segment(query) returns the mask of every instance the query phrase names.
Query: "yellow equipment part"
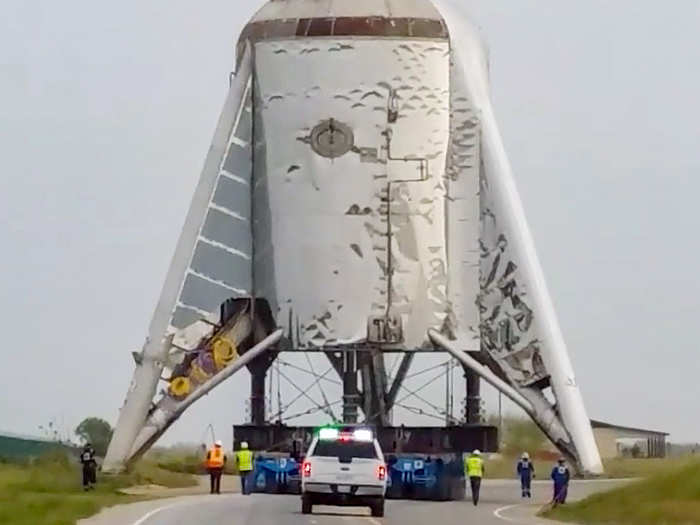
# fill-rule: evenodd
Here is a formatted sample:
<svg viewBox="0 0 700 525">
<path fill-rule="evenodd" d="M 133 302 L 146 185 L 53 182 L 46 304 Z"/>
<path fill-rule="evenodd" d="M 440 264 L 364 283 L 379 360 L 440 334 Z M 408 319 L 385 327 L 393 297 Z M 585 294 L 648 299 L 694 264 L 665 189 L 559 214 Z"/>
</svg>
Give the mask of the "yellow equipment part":
<svg viewBox="0 0 700 525">
<path fill-rule="evenodd" d="M 216 367 L 220 370 L 226 367 L 227 365 L 238 357 L 237 349 L 234 343 L 225 338 L 217 338 L 211 346 Z"/>
<path fill-rule="evenodd" d="M 170 393 L 173 397 L 179 398 L 183 398 L 187 396 L 190 392 L 191 387 L 189 378 L 185 377 L 175 377 L 171 382 L 169 387 Z"/>
<path fill-rule="evenodd" d="M 205 372 L 196 362 L 193 362 L 189 373 L 189 377 L 193 383 L 197 384 L 201 384 L 207 381 L 211 376 Z"/>
</svg>

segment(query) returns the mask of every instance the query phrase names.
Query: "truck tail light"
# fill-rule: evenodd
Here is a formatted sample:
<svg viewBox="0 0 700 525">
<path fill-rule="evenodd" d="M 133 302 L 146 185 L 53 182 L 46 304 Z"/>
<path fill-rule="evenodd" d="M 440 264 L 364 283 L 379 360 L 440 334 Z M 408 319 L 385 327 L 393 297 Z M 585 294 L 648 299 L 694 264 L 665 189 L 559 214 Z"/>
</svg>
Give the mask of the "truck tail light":
<svg viewBox="0 0 700 525">
<path fill-rule="evenodd" d="M 382 465 L 381 464 L 378 468 L 377 472 L 377 476 L 379 480 L 385 480 L 386 476 L 386 466 Z"/>
<path fill-rule="evenodd" d="M 302 468 L 304 477 L 310 477 L 311 475 L 311 463 L 309 462 L 304 462 Z"/>
</svg>

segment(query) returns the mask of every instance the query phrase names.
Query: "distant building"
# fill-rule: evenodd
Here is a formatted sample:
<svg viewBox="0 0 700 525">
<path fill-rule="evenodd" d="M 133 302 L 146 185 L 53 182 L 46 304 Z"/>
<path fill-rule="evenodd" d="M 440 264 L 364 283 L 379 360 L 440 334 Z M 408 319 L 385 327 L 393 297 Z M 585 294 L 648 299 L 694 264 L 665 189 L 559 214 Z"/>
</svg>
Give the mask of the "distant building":
<svg viewBox="0 0 700 525">
<path fill-rule="evenodd" d="M 594 420 L 591 420 L 595 438 L 602 458 L 610 458 L 627 456 L 632 457 L 658 458 L 666 456 L 666 439 L 669 434 L 665 432 L 621 426 Z"/>
<path fill-rule="evenodd" d="M 70 450 L 70 445 L 65 445 L 59 442 L 38 437 L 26 436 L 0 431 L 0 458 L 9 460 L 24 459 L 40 456 L 48 452 L 59 449 L 66 450 Z"/>
</svg>

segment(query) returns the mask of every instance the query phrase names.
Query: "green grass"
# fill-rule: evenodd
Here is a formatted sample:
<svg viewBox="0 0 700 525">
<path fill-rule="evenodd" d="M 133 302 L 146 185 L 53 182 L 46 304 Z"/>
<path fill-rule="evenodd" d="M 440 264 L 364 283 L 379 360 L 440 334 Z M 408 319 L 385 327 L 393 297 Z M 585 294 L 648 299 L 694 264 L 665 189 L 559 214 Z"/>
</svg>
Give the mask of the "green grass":
<svg viewBox="0 0 700 525">
<path fill-rule="evenodd" d="M 654 476 L 608 492 L 597 494 L 579 502 L 556 508 L 544 515 L 549 518 L 584 524 L 655 525 L 685 525 L 700 524 L 700 461 L 687 459 L 679 467 L 678 459 L 662 465 Z"/>
<path fill-rule="evenodd" d="M 145 499 L 119 494 L 118 489 L 133 485 L 154 484 L 170 487 L 183 487 L 195 485 L 195 481 L 191 476 L 164 471 L 146 462 L 141 462 L 128 474 L 117 476 L 98 476 L 98 485 L 95 491 L 83 492 L 79 466 L 62 455 L 54 455 L 26 464 L 0 464 L 0 522 L 4 525 L 73 525 L 77 520 L 94 514 L 104 507 L 122 503 L 128 503 Z"/>
<path fill-rule="evenodd" d="M 503 455 L 497 458 L 485 460 L 485 479 L 515 479 L 517 476 L 516 469 L 520 456 L 515 456 Z M 536 479 L 548 479 L 553 463 L 535 458 L 532 462 L 535 468 Z"/>
<path fill-rule="evenodd" d="M 486 478 L 514 478 L 516 464 L 522 452 L 528 451 L 531 456 L 539 479 L 549 479 L 549 474 L 559 454 L 555 451 L 545 435 L 531 420 L 515 416 L 505 416 L 503 420 L 501 439 L 501 457 L 486 462 Z M 687 459 L 679 458 L 654 458 L 650 459 L 617 458 L 604 460 L 605 477 L 614 479 L 627 478 L 644 478 L 669 468 L 680 467 L 687 463 Z M 499 425 L 498 417 L 491 416 L 488 420 L 490 424 Z"/>
<path fill-rule="evenodd" d="M 688 458 L 656 458 L 646 459 L 617 458 L 604 460 L 605 473 L 603 477 L 613 479 L 638 478 L 646 478 L 666 470 L 685 466 L 688 462 Z M 486 461 L 486 478 L 496 479 L 515 478 L 516 465 L 519 459 L 519 455 L 505 455 Z M 535 454 L 533 461 L 538 479 L 548 480 L 551 470 L 554 465 L 557 454 L 553 453 L 549 458 L 546 453 L 541 455 Z"/>
<path fill-rule="evenodd" d="M 687 465 L 689 461 L 687 457 L 667 458 L 642 458 L 638 459 L 630 458 L 617 458 L 604 460 L 605 476 L 611 478 L 617 479 L 622 478 L 645 478 L 656 475 L 661 471 L 666 471 Z"/>
<path fill-rule="evenodd" d="M 501 439 L 501 451 L 505 456 L 514 457 L 519 457 L 525 450 L 534 456 L 537 452 L 546 448 L 548 443 L 548 439 L 542 431 L 536 426 L 532 420 L 518 417 L 508 416 L 502 420 Z M 498 423 L 493 417 L 491 423 Z"/>
</svg>

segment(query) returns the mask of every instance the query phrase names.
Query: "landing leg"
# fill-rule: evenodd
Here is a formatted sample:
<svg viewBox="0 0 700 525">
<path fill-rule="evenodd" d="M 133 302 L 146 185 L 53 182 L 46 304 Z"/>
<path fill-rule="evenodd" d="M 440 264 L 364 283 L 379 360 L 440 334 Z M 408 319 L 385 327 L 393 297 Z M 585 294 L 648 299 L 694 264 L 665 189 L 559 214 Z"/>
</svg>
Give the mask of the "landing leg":
<svg viewBox="0 0 700 525">
<path fill-rule="evenodd" d="M 481 410 L 480 379 L 479 375 L 468 367 L 464 367 L 466 382 L 466 422 L 469 424 L 477 424 L 481 422 Z"/>
<path fill-rule="evenodd" d="M 360 400 L 360 396 L 358 391 L 357 372 L 357 356 L 356 352 L 345 352 L 343 356 L 343 422 L 351 424 L 358 422 L 358 408 Z"/>
<path fill-rule="evenodd" d="M 275 358 L 268 355 L 262 355 L 251 363 L 248 367 L 251 377 L 251 385 L 250 408 L 251 423 L 255 425 L 265 425 L 265 388 L 267 371 Z"/>
</svg>

